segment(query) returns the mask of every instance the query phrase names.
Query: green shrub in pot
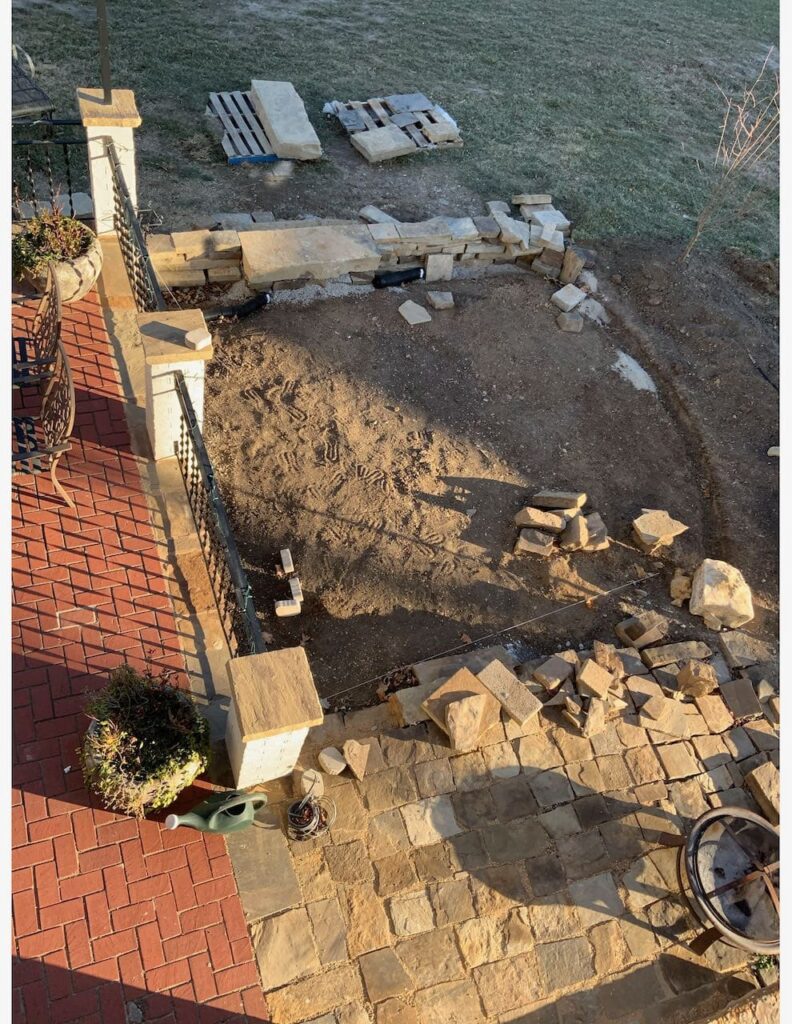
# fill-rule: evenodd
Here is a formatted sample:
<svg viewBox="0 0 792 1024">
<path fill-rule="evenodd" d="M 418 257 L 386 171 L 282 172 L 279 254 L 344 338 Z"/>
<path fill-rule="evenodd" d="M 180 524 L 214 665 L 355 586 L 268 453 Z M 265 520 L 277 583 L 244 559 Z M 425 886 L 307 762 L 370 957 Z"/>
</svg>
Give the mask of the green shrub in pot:
<svg viewBox="0 0 792 1024">
<path fill-rule="evenodd" d="M 52 271 L 59 281 L 62 301 L 66 303 L 77 301 L 90 291 L 97 281 L 102 265 L 102 252 L 97 237 L 89 227 L 77 219 L 64 215 L 56 205 L 51 210 L 46 209 L 21 225 L 12 238 L 12 273 L 16 280 L 26 279 L 41 288 L 45 286 L 48 269 Z"/>
<path fill-rule="evenodd" d="M 80 755 L 86 784 L 100 796 L 107 807 L 141 818 L 150 810 L 166 807 L 208 767 L 210 751 L 208 723 L 200 714 L 189 693 L 170 684 L 168 673 L 156 676 L 149 671 L 141 674 L 125 663 L 112 671 L 107 686 L 90 697 L 85 710 L 92 721 L 83 740 Z"/>
</svg>

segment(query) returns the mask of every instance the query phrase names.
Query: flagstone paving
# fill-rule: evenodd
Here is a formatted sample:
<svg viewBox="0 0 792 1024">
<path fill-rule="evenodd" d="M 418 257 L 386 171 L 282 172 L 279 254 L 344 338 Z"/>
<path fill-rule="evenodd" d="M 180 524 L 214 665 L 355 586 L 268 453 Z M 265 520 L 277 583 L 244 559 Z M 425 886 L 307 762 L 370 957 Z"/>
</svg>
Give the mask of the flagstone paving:
<svg viewBox="0 0 792 1024">
<path fill-rule="evenodd" d="M 93 295 L 65 308 L 63 336 L 75 379 L 77 414 L 72 450 L 62 459 L 58 475 L 78 507 L 70 511 L 54 493 L 47 477 L 20 479 L 13 492 L 12 547 L 13 616 L 12 646 L 13 745 L 12 750 L 13 1022 L 123 1024 L 130 1020 L 219 1023 L 268 1020 L 234 876 L 223 839 L 186 829 L 166 831 L 158 820 L 139 821 L 105 810 L 84 787 L 75 752 L 87 722 L 82 712 L 86 692 L 102 685 L 109 669 L 126 660 L 136 668 L 170 669 L 183 680 L 184 664 L 164 573 L 153 534 L 136 459 L 131 450 L 117 370 L 97 298 Z"/>
<path fill-rule="evenodd" d="M 570 730 L 557 711 L 543 712 L 519 729 L 511 722 L 495 727 L 482 750 L 455 755 L 442 732 L 430 721 L 398 729 L 385 706 L 330 717 L 310 735 L 300 763 L 315 769 L 321 747 L 350 737 L 371 744 L 373 772 L 359 781 L 349 774 L 323 778 L 339 814 L 328 836 L 302 843 L 285 839 L 285 810 L 292 797 L 291 779 L 268 784 L 269 804 L 253 837 L 230 837 L 229 844 L 274 1023 L 375 1024 L 593 1024 L 598 1021 L 682 1022 L 719 1009 L 757 984 L 747 967 L 749 955 L 719 942 L 700 958 L 685 949 L 694 925 L 676 887 L 675 850 L 662 844 L 662 835 L 680 835 L 693 817 L 724 799 L 718 785 L 747 807 L 754 804 L 741 785 L 745 765 L 778 755 L 776 749 L 760 753 L 729 715 L 718 743 L 680 741 L 641 729 L 635 707 L 591 741 Z M 261 890 L 271 905 L 271 886 L 264 874 L 288 879 L 289 898 L 262 913 Z M 708 731 L 703 718 L 695 717 L 700 741 Z M 713 763 L 725 774 L 713 782 Z"/>
</svg>

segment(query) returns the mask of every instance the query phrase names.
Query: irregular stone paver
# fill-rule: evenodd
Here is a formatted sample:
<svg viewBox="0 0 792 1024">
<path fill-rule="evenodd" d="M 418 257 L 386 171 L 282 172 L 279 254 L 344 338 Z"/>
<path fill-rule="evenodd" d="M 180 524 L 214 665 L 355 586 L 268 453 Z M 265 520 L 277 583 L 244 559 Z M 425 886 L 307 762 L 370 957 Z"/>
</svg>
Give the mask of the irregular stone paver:
<svg viewBox="0 0 792 1024">
<path fill-rule="evenodd" d="M 438 927 L 463 922 L 475 916 L 475 912 L 468 878 L 462 878 L 439 882 L 431 888 L 429 894 Z"/>
<path fill-rule="evenodd" d="M 399 995 L 412 988 L 410 979 L 395 952 L 389 947 L 362 955 L 359 961 L 367 994 L 371 1002 L 378 1002 L 386 998 Z"/>
<path fill-rule="evenodd" d="M 453 804 L 448 796 L 436 796 L 402 806 L 402 814 L 410 841 L 415 846 L 422 846 L 438 842 L 443 839 L 460 833 L 462 829 L 455 818 Z"/>
<path fill-rule="evenodd" d="M 455 788 L 450 762 L 447 758 L 440 758 L 415 765 L 415 776 L 421 797 L 426 798 L 453 792 Z"/>
<path fill-rule="evenodd" d="M 609 919 L 616 918 L 622 915 L 625 909 L 611 874 L 606 873 L 570 884 L 569 889 L 572 900 L 577 907 L 578 916 L 585 929 Z"/>
<path fill-rule="evenodd" d="M 583 936 L 552 943 L 536 945 L 536 957 L 544 982 L 544 993 L 548 994 L 565 989 L 591 978 L 594 973 L 592 950 L 588 940 Z"/>
<path fill-rule="evenodd" d="M 391 944 L 392 940 L 390 927 L 382 903 L 371 886 L 358 885 L 347 888 L 344 892 L 342 906 L 347 924 L 347 940 L 350 956 L 354 958 L 363 953 Z"/>
<path fill-rule="evenodd" d="M 448 927 L 437 929 L 405 939 L 398 944 L 396 951 L 400 960 L 412 978 L 415 988 L 424 988 L 464 977 L 466 972 L 455 940 L 453 928 Z"/>
<path fill-rule="evenodd" d="M 319 970 L 320 963 L 308 914 L 304 909 L 300 908 L 267 919 L 255 925 L 252 932 L 262 983 L 266 989 L 277 988 L 307 974 L 313 974 Z"/>
<path fill-rule="evenodd" d="M 452 1021 L 456 1024 L 474 1024 L 482 1018 L 479 996 L 475 985 L 471 979 L 467 978 L 459 981 L 443 983 L 417 992 L 415 996 L 415 1002 L 422 1024 L 448 1024 Z"/>
<path fill-rule="evenodd" d="M 346 960 L 348 953 L 346 939 L 346 927 L 337 898 L 332 898 L 315 902 L 308 905 L 307 910 L 311 922 L 320 961 L 323 965 Z"/>
<path fill-rule="evenodd" d="M 363 990 L 358 972 L 352 964 L 346 964 L 331 969 L 326 972 L 288 985 L 267 994 L 267 1003 L 273 1024 L 291 1024 L 318 1016 L 334 1009 L 340 1004 L 342 992 L 344 999 L 359 1000 L 363 999 Z"/>
<path fill-rule="evenodd" d="M 389 909 L 395 935 L 400 936 L 412 935 L 432 929 L 434 925 L 434 916 L 428 896 L 424 891 L 392 898 L 389 902 Z"/>
<path fill-rule="evenodd" d="M 532 951 L 504 961 L 484 965 L 475 969 L 473 974 L 486 1013 L 490 1015 L 501 1013 L 521 1005 L 527 1001 L 538 1000 L 544 994 L 537 967 L 536 956 Z"/>
</svg>

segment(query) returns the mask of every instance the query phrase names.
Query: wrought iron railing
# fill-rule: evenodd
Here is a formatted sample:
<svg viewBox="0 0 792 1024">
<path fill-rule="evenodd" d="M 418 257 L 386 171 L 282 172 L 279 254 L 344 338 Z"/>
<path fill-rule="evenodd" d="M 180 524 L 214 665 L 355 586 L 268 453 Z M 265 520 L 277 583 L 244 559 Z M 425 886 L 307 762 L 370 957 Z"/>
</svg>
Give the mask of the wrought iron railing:
<svg viewBox="0 0 792 1024">
<path fill-rule="evenodd" d="M 222 627 L 233 658 L 265 651 L 266 647 L 256 615 L 251 589 L 239 555 L 223 501 L 217 486 L 212 465 L 206 450 L 183 374 L 176 370 L 174 380 L 181 408 L 180 433 L 175 448 L 213 591 Z"/>
<path fill-rule="evenodd" d="M 16 121 L 12 123 L 12 175 L 13 217 L 17 220 L 25 220 L 56 204 L 68 215 L 90 217 L 90 209 L 74 203 L 76 194 L 89 192 L 87 145 L 81 122 L 76 119 L 56 119 L 43 118 L 32 121 Z M 65 130 L 75 128 L 79 130 L 66 135 Z"/>
<path fill-rule="evenodd" d="M 113 141 L 107 137 L 105 144 L 111 171 L 114 200 L 114 225 L 124 263 L 137 307 L 140 312 L 150 312 L 167 309 L 146 245 L 145 238 L 123 172 Z"/>
</svg>

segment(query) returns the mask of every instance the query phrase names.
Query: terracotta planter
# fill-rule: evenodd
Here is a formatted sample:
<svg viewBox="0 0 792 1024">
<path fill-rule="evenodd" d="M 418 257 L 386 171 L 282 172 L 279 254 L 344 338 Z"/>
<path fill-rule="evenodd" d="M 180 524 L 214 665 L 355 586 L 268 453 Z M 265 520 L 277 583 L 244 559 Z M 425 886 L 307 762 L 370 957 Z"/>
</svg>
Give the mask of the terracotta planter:
<svg viewBox="0 0 792 1024">
<path fill-rule="evenodd" d="M 97 237 L 86 227 L 92 236 L 91 246 L 86 253 L 74 259 L 52 262 L 50 266 L 59 284 L 63 303 L 77 302 L 92 290 L 100 274 L 103 260 L 101 248 Z M 43 290 L 46 284 L 46 275 L 35 279 L 36 286 Z"/>
</svg>

